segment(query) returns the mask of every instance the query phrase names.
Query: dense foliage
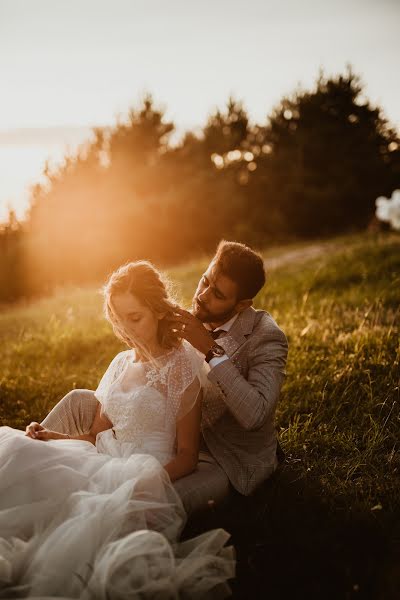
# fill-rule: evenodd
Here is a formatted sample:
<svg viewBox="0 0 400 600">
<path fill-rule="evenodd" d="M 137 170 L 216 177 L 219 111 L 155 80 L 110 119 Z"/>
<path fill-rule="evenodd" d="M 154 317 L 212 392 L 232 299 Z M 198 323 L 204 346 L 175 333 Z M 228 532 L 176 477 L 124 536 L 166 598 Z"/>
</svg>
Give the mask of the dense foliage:
<svg viewBox="0 0 400 600">
<path fill-rule="evenodd" d="M 142 105 L 130 111 L 126 119 L 107 129 L 96 129 L 91 140 L 74 155 L 66 157 L 62 165 L 46 171 L 46 183 L 33 187 L 29 217 L 19 232 L 4 229 L 0 243 L 9 249 L 1 255 L 0 278 L 5 284 L 1 287 L 0 300 L 11 300 L 24 294 L 42 293 L 60 283 L 97 281 L 120 263 L 139 257 L 149 258 L 165 265 L 212 250 L 222 236 L 258 245 L 286 239 L 328 235 L 365 228 L 373 219 L 376 196 L 390 194 L 400 183 L 400 137 L 382 115 L 382 111 L 363 99 L 360 80 L 349 67 L 345 74 L 329 78 L 320 73 L 313 90 L 298 90 L 275 107 L 264 124 L 252 124 L 242 104 L 230 98 L 225 110 L 212 113 L 200 134 L 190 132 L 177 144 L 170 144 L 175 124 L 166 121 L 162 110 L 156 107 L 151 97 L 145 98 Z M 10 251 L 11 236 L 16 242 Z"/>
</svg>

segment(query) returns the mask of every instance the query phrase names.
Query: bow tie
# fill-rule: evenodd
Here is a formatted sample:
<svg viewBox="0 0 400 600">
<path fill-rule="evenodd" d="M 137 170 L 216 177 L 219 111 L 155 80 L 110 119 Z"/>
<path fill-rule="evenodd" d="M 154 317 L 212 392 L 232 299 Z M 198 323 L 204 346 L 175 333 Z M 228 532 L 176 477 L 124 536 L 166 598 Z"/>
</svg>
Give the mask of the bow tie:
<svg viewBox="0 0 400 600">
<path fill-rule="evenodd" d="M 223 332 L 222 330 L 217 330 L 215 331 L 211 331 L 210 334 L 214 340 L 218 338 Z"/>
</svg>

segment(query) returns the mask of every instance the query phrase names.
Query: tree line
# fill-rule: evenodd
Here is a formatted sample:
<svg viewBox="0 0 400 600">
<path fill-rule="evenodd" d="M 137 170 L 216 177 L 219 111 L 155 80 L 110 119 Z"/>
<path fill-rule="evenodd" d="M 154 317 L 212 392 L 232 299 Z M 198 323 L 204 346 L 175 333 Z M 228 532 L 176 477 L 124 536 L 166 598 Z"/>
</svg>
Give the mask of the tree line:
<svg viewBox="0 0 400 600">
<path fill-rule="evenodd" d="M 225 108 L 211 114 L 200 133 L 187 132 L 179 143 L 170 143 L 175 127 L 150 96 L 111 127 L 94 129 L 92 138 L 55 168 L 45 167 L 45 183 L 32 187 L 28 217 L 22 224 L 12 216 L 0 230 L 0 301 L 10 301 L 35 294 L 49 293 L 56 284 L 98 282 L 116 266 L 128 260 L 146 258 L 164 266 L 212 250 L 221 237 L 246 242 L 259 247 L 289 239 L 318 237 L 364 229 L 374 216 L 376 196 L 387 195 L 400 186 L 400 135 L 384 116 L 381 108 L 373 106 L 365 97 L 360 77 L 348 66 L 345 73 L 329 77 L 320 72 L 312 90 L 299 89 L 281 99 L 262 124 L 252 123 L 242 102 L 230 97 Z"/>
</svg>

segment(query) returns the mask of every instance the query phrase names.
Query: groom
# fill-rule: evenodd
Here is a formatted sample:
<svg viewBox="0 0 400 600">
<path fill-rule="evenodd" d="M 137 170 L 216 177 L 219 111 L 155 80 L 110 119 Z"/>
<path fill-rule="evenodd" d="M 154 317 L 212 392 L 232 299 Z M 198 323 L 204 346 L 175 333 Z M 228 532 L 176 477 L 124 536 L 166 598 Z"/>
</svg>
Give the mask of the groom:
<svg viewBox="0 0 400 600">
<path fill-rule="evenodd" d="M 249 495 L 274 472 L 278 464 L 276 432 L 274 422 L 275 411 L 284 378 L 288 347 L 285 335 L 268 313 L 252 307 L 253 299 L 266 282 L 262 257 L 244 244 L 221 241 L 215 255 L 199 282 L 194 296 L 192 313 L 179 309 L 182 336 L 203 354 L 210 367 L 208 378 L 211 384 L 203 393 L 201 449 L 197 471 L 173 483 L 188 513 L 192 514 L 212 503 L 219 504 L 228 497 L 233 487 L 242 495 Z"/>
<path fill-rule="evenodd" d="M 203 393 L 202 431 L 198 466 L 194 472 L 174 482 L 174 486 L 181 498 L 188 514 L 193 516 L 211 504 L 216 505 L 227 499 L 235 488 L 242 495 L 249 495 L 274 472 L 278 464 L 276 432 L 274 422 L 275 411 L 284 377 L 288 348 L 286 337 L 269 313 L 252 307 L 253 299 L 265 283 L 263 259 L 246 245 L 234 242 L 221 241 L 214 257 L 200 280 L 194 296 L 192 313 L 182 310 L 177 311 L 175 325 L 185 339 L 204 355 L 210 367 L 208 377 L 209 385 Z M 90 429 L 97 403 L 92 390 L 74 390 L 65 396 L 42 422 L 43 427 L 71 434 Z"/>
</svg>

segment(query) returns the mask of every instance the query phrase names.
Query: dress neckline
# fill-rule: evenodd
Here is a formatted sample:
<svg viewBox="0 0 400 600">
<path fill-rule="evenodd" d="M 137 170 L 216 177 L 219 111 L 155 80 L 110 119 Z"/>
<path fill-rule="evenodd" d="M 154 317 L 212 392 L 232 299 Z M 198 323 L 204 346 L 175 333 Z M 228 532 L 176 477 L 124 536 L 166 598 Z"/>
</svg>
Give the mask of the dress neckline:
<svg viewBox="0 0 400 600">
<path fill-rule="evenodd" d="M 147 366 L 145 365 L 152 365 L 152 361 L 149 360 L 145 361 L 137 361 L 136 358 L 136 350 L 134 349 L 130 349 L 131 357 L 131 363 L 134 364 Z M 154 362 L 160 361 L 169 356 L 179 348 L 172 348 L 166 352 L 156 357 L 154 357 Z"/>
</svg>

